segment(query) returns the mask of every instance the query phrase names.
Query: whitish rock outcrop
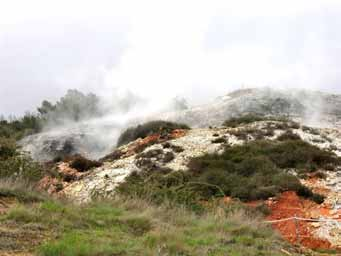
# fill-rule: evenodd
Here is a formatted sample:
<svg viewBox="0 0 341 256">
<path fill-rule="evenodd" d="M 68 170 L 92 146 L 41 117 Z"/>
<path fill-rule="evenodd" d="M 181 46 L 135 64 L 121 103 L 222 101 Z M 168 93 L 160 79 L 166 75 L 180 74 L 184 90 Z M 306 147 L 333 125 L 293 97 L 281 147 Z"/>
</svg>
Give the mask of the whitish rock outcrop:
<svg viewBox="0 0 341 256">
<path fill-rule="evenodd" d="M 244 143 L 248 140 L 252 140 L 257 136 L 263 136 L 267 139 L 274 139 L 286 131 L 286 128 L 277 125 L 279 122 L 258 122 L 256 123 L 235 128 L 194 129 L 187 132 L 185 135 L 166 142 L 160 143 L 147 144 L 141 152 L 137 153 L 129 152 L 134 144 L 139 143 L 139 141 L 134 142 L 119 149 L 126 154 L 118 154 L 117 160 L 107 162 L 101 167 L 93 170 L 84 178 L 71 184 L 65 188 L 63 192 L 68 196 L 80 202 L 89 202 L 93 196 L 98 196 L 109 197 L 115 194 L 115 189 L 128 175 L 134 171 L 139 171 L 145 168 L 169 168 L 175 171 L 179 170 L 186 171 L 189 160 L 207 153 L 221 153 L 226 145 L 235 145 Z M 341 156 L 341 144 L 340 133 L 335 130 L 312 129 L 302 128 L 297 129 L 293 129 L 293 132 L 299 134 L 303 140 L 324 149 L 330 150 Z M 248 136 L 238 136 L 246 134 Z"/>
<path fill-rule="evenodd" d="M 221 125 L 223 121 L 230 117 L 233 117 L 248 113 L 254 113 L 264 115 L 286 115 L 308 125 L 323 127 L 336 126 L 341 126 L 341 95 L 337 95 L 319 92 L 299 90 L 283 90 L 267 88 L 259 88 L 255 89 L 249 89 L 239 90 L 218 98 L 208 104 L 189 109 L 181 112 L 167 113 L 161 116 L 164 119 L 186 123 L 194 127 L 200 127 L 217 126 Z"/>
</svg>

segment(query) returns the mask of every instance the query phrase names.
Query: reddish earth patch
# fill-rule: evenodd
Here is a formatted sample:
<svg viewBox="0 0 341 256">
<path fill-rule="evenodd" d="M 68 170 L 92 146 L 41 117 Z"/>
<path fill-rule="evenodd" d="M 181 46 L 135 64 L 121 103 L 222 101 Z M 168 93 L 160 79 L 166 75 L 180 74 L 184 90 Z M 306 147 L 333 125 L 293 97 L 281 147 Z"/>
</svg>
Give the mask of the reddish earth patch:
<svg viewBox="0 0 341 256">
<path fill-rule="evenodd" d="M 141 152 L 147 147 L 157 143 L 161 143 L 165 142 L 169 140 L 176 139 L 185 136 L 187 132 L 187 130 L 180 129 L 176 129 L 171 132 L 172 133 L 166 134 L 159 134 L 159 133 L 148 136 L 145 138 L 136 140 L 136 141 L 129 144 L 127 148 L 119 149 L 115 151 L 114 156 L 115 157 L 111 156 L 113 154 L 107 155 L 109 156 L 103 159 L 105 160 L 116 160 L 121 158 L 125 158 L 136 154 Z"/>
<path fill-rule="evenodd" d="M 70 167 L 68 163 L 64 162 L 58 164 L 56 170 L 62 179 L 58 179 L 50 176 L 46 176 L 41 179 L 38 183 L 37 188 L 40 190 L 46 191 L 50 194 L 63 196 L 62 190 L 73 182 L 82 178 L 87 175 L 87 172 L 80 172 L 75 169 Z"/>
<path fill-rule="evenodd" d="M 279 220 L 293 217 L 306 218 L 311 218 L 312 212 L 317 212 L 318 215 L 326 210 L 321 206 L 309 200 L 303 199 L 297 196 L 295 192 L 288 191 L 282 194 L 276 201 L 272 200 L 267 201 L 267 205 L 271 210 L 271 215 L 266 218 L 270 221 Z M 272 224 L 273 228 L 279 231 L 283 238 L 291 243 L 296 244 L 300 244 L 308 248 L 315 249 L 331 249 L 331 245 L 330 242 L 314 237 L 313 233 L 315 229 L 310 222 L 302 221 L 289 220 L 282 222 Z"/>
</svg>

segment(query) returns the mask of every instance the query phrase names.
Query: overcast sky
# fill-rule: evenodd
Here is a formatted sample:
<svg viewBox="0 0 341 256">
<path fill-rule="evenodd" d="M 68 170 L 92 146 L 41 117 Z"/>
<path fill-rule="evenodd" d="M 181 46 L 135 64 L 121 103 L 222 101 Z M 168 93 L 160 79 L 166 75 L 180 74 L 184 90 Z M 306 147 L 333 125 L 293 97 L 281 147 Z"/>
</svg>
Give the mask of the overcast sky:
<svg viewBox="0 0 341 256">
<path fill-rule="evenodd" d="M 44 99 L 54 100 L 63 95 L 68 88 L 76 88 L 102 95 L 110 95 L 119 88 L 128 89 L 144 97 L 157 97 L 161 99 L 183 94 L 193 102 L 220 95 L 239 87 L 267 86 L 317 89 L 341 93 L 341 1 L 337 0 L 277 0 L 222 1 L 178 0 L 167 1 L 157 0 L 115 1 L 57 0 L 7 0 L 1 2 L 0 11 L 0 114 L 20 114 L 27 110 L 32 110 Z"/>
</svg>

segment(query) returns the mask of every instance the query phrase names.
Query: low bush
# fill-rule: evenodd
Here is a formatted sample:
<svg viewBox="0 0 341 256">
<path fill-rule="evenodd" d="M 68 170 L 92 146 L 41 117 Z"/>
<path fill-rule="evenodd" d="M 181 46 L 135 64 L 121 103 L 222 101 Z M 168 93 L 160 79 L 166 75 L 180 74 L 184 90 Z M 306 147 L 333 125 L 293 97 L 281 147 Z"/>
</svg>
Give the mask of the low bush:
<svg viewBox="0 0 341 256">
<path fill-rule="evenodd" d="M 217 144 L 222 144 L 227 142 L 226 138 L 222 137 L 218 137 L 220 138 L 213 139 L 212 142 L 212 143 Z"/>
<path fill-rule="evenodd" d="M 69 163 L 70 167 L 75 169 L 79 171 L 80 172 L 84 172 L 96 167 L 100 167 L 102 164 L 101 162 L 90 160 L 80 155 L 74 155 L 76 156 L 72 156 L 69 160 Z"/>
<path fill-rule="evenodd" d="M 120 136 L 118 140 L 117 145 L 118 147 L 129 143 L 130 142 L 134 141 L 139 138 L 144 138 L 150 135 L 158 133 L 163 134 L 167 134 L 176 129 L 191 129 L 187 126 L 188 125 L 171 122 L 163 121 L 152 121 L 133 127 L 131 127 L 124 131 Z"/>
<path fill-rule="evenodd" d="M 301 140 L 301 137 L 298 135 L 293 133 L 292 130 L 288 130 L 286 131 L 277 138 L 277 140 L 281 141 L 292 140 Z"/>
<path fill-rule="evenodd" d="M 264 199 L 276 195 L 277 193 L 290 190 L 295 191 L 301 195 L 312 199 L 321 203 L 322 197 L 314 194 L 306 187 L 301 184 L 297 177 L 286 172 L 285 169 L 295 168 L 305 172 L 311 171 L 311 166 L 315 166 L 323 168 L 326 164 L 335 164 L 339 162 L 339 158 L 335 155 L 329 152 L 323 151 L 316 147 L 302 141 L 285 140 L 287 141 L 254 141 L 240 146 L 230 147 L 226 147 L 224 154 L 208 154 L 198 158 L 191 160 L 188 166 L 194 178 L 202 182 L 216 185 L 222 189 L 225 195 L 239 198 L 244 201 L 251 200 Z M 201 188 L 201 195 L 207 197 L 218 196 L 222 194 L 219 190 L 212 188 Z"/>
<path fill-rule="evenodd" d="M 0 182 L 0 198 L 14 198 L 20 202 L 25 203 L 43 202 L 46 198 L 46 195 L 40 191 L 40 192 L 36 191 L 30 183 L 26 181 L 21 180 L 5 179 L 1 179 Z"/>
<path fill-rule="evenodd" d="M 17 149 L 15 141 L 13 139 L 3 138 L 0 137 L 0 160 L 5 160 L 16 155 L 17 155 Z"/>
<path fill-rule="evenodd" d="M 232 131 L 229 131 L 229 133 L 237 137 L 238 139 L 243 140 L 248 140 L 250 137 L 256 140 L 261 140 L 266 138 L 267 137 L 271 137 L 275 135 L 274 132 L 275 131 L 271 128 L 266 128 L 262 129 L 256 128 L 240 128 L 240 129 Z"/>
<path fill-rule="evenodd" d="M 190 173 L 180 172 L 165 172 L 154 170 L 147 170 L 149 171 L 134 172 L 126 178 L 126 180 L 118 186 L 117 191 L 122 195 L 134 198 L 134 197 L 143 198 L 141 199 L 149 200 L 158 205 L 169 202 L 178 205 L 185 205 L 193 210 L 200 211 L 203 209 L 202 205 L 199 203 L 201 195 L 196 192 L 196 186 L 189 183 L 194 180 Z"/>
<path fill-rule="evenodd" d="M 302 130 L 313 135 L 319 135 L 320 133 L 318 129 L 306 126 L 302 126 Z"/>
<path fill-rule="evenodd" d="M 247 124 L 254 123 L 254 122 L 268 120 L 268 118 L 267 117 L 253 114 L 242 115 L 244 116 L 235 117 L 231 118 L 225 121 L 224 120 L 223 126 L 234 128 L 235 128 L 243 124 Z"/>
<path fill-rule="evenodd" d="M 8 178 L 15 179 L 25 180 L 31 182 L 35 182 L 39 180 L 43 177 L 44 173 L 42 166 L 38 163 L 34 162 L 30 157 L 24 154 L 15 151 L 15 153 L 11 152 L 10 154 L 6 153 L 6 158 L 0 158 L 0 179 Z"/>
<path fill-rule="evenodd" d="M 162 144 L 163 148 L 166 149 L 171 149 L 174 151 L 172 152 L 179 153 L 180 153 L 184 151 L 184 149 L 180 146 L 175 145 L 168 142 L 166 142 Z"/>
</svg>

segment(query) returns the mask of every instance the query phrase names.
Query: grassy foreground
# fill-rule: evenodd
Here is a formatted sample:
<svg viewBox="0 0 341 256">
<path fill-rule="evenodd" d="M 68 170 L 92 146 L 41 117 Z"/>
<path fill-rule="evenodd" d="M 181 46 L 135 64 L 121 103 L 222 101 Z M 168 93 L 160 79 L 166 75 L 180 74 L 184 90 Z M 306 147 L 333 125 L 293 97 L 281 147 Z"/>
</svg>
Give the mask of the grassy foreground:
<svg viewBox="0 0 341 256">
<path fill-rule="evenodd" d="M 261 219 L 257 218 L 252 211 L 248 211 L 238 205 L 223 205 L 219 203 L 212 203 L 205 214 L 198 215 L 188 210 L 178 207 L 173 208 L 169 205 L 155 206 L 142 200 L 116 198 L 110 201 L 95 202 L 84 206 L 78 206 L 70 203 L 49 198 L 42 199 L 38 194 L 35 201 L 34 193 L 30 191 L 30 199 L 19 201 L 4 214 L 0 216 L 0 230 L 7 226 L 16 227 L 25 230 L 30 228 L 39 229 L 45 238 L 30 249 L 34 255 L 51 256 L 86 256 L 141 255 L 225 255 L 285 255 L 281 250 L 289 246 L 276 236 L 270 228 L 260 223 Z M 15 191 L 5 193 L 9 189 L 3 189 L 2 198 L 20 195 L 19 188 L 15 188 Z M 0 247 L 0 254 L 5 252 Z"/>
</svg>

